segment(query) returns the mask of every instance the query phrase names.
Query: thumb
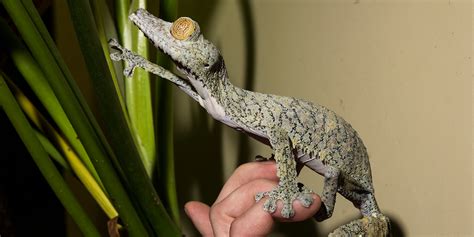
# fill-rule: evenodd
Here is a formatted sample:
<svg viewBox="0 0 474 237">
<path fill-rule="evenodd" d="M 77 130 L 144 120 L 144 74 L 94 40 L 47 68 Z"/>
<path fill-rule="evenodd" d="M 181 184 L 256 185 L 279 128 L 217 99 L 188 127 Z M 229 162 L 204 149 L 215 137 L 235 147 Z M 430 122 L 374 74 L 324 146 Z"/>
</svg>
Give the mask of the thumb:
<svg viewBox="0 0 474 237">
<path fill-rule="evenodd" d="M 214 236 L 209 216 L 210 212 L 210 207 L 207 205 L 203 203 L 195 201 L 191 201 L 187 203 L 186 203 L 184 208 L 187 215 L 191 220 L 194 225 L 200 233 L 201 235 L 206 237 L 210 237 Z"/>
</svg>

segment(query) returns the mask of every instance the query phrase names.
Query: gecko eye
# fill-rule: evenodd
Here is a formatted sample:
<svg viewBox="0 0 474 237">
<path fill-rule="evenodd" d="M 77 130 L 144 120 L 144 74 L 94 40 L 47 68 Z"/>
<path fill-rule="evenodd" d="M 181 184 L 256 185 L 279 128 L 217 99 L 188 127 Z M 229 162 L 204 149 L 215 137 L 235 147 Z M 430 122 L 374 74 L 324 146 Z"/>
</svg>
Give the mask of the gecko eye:
<svg viewBox="0 0 474 237">
<path fill-rule="evenodd" d="M 196 38 L 194 37 L 199 34 L 199 27 L 196 22 L 191 19 L 192 18 L 185 17 L 181 17 L 174 21 L 171 27 L 171 34 L 175 39 L 180 40 L 184 40 Z"/>
</svg>

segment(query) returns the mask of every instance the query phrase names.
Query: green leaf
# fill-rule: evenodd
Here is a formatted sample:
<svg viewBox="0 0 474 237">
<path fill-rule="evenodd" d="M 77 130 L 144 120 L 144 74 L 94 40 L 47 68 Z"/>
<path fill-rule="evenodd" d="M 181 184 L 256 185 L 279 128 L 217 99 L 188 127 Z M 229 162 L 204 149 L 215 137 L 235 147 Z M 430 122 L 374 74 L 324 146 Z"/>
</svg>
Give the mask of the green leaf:
<svg viewBox="0 0 474 237">
<path fill-rule="evenodd" d="M 101 45 L 104 54 L 106 59 L 107 63 L 115 88 L 120 103 L 122 107 L 123 112 L 126 113 L 126 109 L 123 97 L 124 93 L 123 68 L 120 62 L 116 62 L 111 60 L 109 56 L 110 54 L 108 43 L 109 38 L 117 38 L 117 35 L 115 27 L 113 24 L 113 20 L 110 14 L 108 7 L 103 0 L 92 0 L 92 6 L 94 18 L 96 24 L 98 35 Z"/>
<path fill-rule="evenodd" d="M 67 211 L 77 224 L 85 236 L 101 236 L 69 188 L 61 175 L 49 158 L 36 136 L 31 135 L 35 133 L 28 122 L 7 86 L 2 75 L 0 75 L 0 104 L 6 113 L 36 164 L 50 186 Z"/>
<path fill-rule="evenodd" d="M 39 141 L 48 155 L 65 169 L 68 170 L 72 169 L 71 168 L 68 163 L 67 163 L 59 152 L 43 134 L 36 130 L 34 130 L 36 136 Z"/>
<path fill-rule="evenodd" d="M 3 35 L 0 39 L 0 47 L 1 47 L 10 53 L 10 56 L 14 64 L 22 75 L 38 98 L 42 103 L 52 118 L 67 138 L 71 145 L 79 155 L 81 159 L 95 178 L 101 184 L 100 179 L 91 161 L 80 140 L 77 138 L 78 136 L 55 95 L 44 75 L 40 67 L 29 52 L 3 19 L 0 19 L 0 31 Z"/>
<path fill-rule="evenodd" d="M 173 131 L 173 124 L 172 93 L 173 85 L 164 79 L 159 78 L 156 82 L 157 102 L 157 129 L 158 133 L 157 137 L 158 155 L 158 169 L 157 176 L 159 193 L 164 197 L 165 204 L 167 209 L 170 213 L 176 223 L 179 223 L 179 206 L 175 179 Z M 162 0 L 160 3 L 160 12 L 159 16 L 163 19 L 169 21 L 173 21 L 177 16 L 177 0 Z M 166 68 L 171 68 L 172 65 L 169 59 L 160 53 L 157 62 Z"/>
<path fill-rule="evenodd" d="M 104 211 L 110 219 L 116 218 L 118 214 L 103 189 L 98 183 L 80 160 L 75 152 L 64 138 L 46 119 L 41 113 L 26 96 L 26 95 L 9 80 L 7 80 L 15 96 L 18 103 L 32 123 L 36 125 L 36 127 L 46 134 L 54 142 L 57 147 L 59 147 L 66 158 L 68 162 L 67 164 L 72 170 L 77 177 Z M 58 157 L 58 154 L 55 149 L 51 150 L 49 141 L 45 138 L 39 142 L 41 142 L 45 148 L 48 148 L 57 160 L 63 160 L 62 157 Z M 41 138 L 43 138 L 40 133 L 36 134 Z"/>
<path fill-rule="evenodd" d="M 136 69 L 132 77 L 125 80 L 125 94 L 128 113 L 135 138 L 138 143 L 139 151 L 146 170 L 149 177 L 153 175 L 154 168 L 156 163 L 156 153 L 155 130 L 154 125 L 150 76 L 146 70 Z M 125 34 L 122 38 L 128 37 L 130 41 L 126 41 L 129 45 L 124 44 L 124 46 L 141 55 L 146 58 L 149 58 L 148 45 L 148 39 L 135 27 L 133 27 L 131 22 L 127 21 L 128 26 L 123 33 Z M 147 8 L 147 0 L 137 0 L 132 2 L 129 12 L 132 12 L 139 8 Z"/>
<path fill-rule="evenodd" d="M 180 230 L 167 214 L 149 178 L 143 165 L 133 136 L 125 115 L 123 113 L 104 57 L 97 34 L 95 23 L 92 16 L 92 12 L 86 0 L 68 0 L 69 8 L 78 40 L 90 75 L 93 82 L 96 94 L 101 97 L 99 104 L 100 111 L 107 119 L 105 126 L 111 146 L 113 147 L 116 155 L 127 181 L 130 186 L 131 192 L 147 219 L 156 234 L 160 236 L 181 236 Z"/>
<path fill-rule="evenodd" d="M 27 4 L 28 12 L 24 6 L 15 0 L 3 0 L 2 2 L 30 51 L 41 67 L 49 83 L 76 131 L 81 139 L 87 152 L 92 159 L 94 165 L 109 195 L 113 198 L 115 207 L 117 207 L 119 214 L 129 232 L 130 236 L 147 236 L 147 233 L 136 212 L 120 180 L 109 159 L 108 155 L 114 156 L 90 112 L 90 110 L 86 105 L 69 72 L 60 58 L 51 38 L 47 33 L 42 30 L 43 34 L 40 33 L 40 29 L 46 29 L 39 19 L 38 14 L 31 4 Z M 34 23 L 30 15 L 36 16 Z M 27 0 L 23 2 L 31 2 Z"/>
</svg>

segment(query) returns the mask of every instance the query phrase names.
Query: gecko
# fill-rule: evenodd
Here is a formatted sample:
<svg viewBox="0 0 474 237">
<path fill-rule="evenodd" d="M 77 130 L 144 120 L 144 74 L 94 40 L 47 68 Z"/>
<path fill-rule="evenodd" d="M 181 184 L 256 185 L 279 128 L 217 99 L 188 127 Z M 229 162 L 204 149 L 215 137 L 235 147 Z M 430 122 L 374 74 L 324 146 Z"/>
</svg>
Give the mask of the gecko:
<svg viewBox="0 0 474 237">
<path fill-rule="evenodd" d="M 376 202 L 367 150 L 358 134 L 350 124 L 334 112 L 323 106 L 307 101 L 294 98 L 250 91 L 235 86 L 230 82 L 224 60 L 217 47 L 204 37 L 197 22 L 187 17 L 181 17 L 173 22 L 167 22 L 151 14 L 144 9 L 138 9 L 128 17 L 154 45 L 171 59 L 182 76 L 173 73 L 120 45 L 116 39 L 110 39 L 109 45 L 118 51 L 110 54 L 113 60 L 127 62 L 123 73 L 127 78 L 133 74 L 134 69 L 138 67 L 172 82 L 205 109 L 210 116 L 228 126 L 244 133 L 271 147 L 277 167 L 278 185 L 271 190 L 257 193 L 255 197 L 256 202 L 267 196 L 262 208 L 271 214 L 277 210 L 277 201 L 282 203 L 281 215 L 285 218 L 294 217 L 293 203 L 296 199 L 305 207 L 309 207 L 313 202 L 312 191 L 305 187 L 299 188 L 297 181 L 297 166 L 303 164 L 324 177 L 324 184 L 321 196 L 321 207 L 314 217 L 318 221 L 322 221 L 332 216 L 337 192 L 351 201 L 360 211 L 363 218 L 353 221 L 334 230 L 329 236 L 389 236 L 390 220 L 382 214 Z"/>
</svg>

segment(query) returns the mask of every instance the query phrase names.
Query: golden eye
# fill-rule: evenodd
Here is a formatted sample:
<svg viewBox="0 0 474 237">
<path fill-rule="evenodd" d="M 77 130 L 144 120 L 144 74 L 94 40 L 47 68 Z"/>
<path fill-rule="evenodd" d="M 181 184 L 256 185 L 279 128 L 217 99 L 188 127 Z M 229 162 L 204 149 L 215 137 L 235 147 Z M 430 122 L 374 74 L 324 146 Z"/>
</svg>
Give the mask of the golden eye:
<svg viewBox="0 0 474 237">
<path fill-rule="evenodd" d="M 175 38 L 179 40 L 185 40 L 187 39 L 195 32 L 196 28 L 195 24 L 193 20 L 187 17 L 181 17 L 174 21 L 174 22 L 171 27 L 171 35 Z"/>
</svg>

